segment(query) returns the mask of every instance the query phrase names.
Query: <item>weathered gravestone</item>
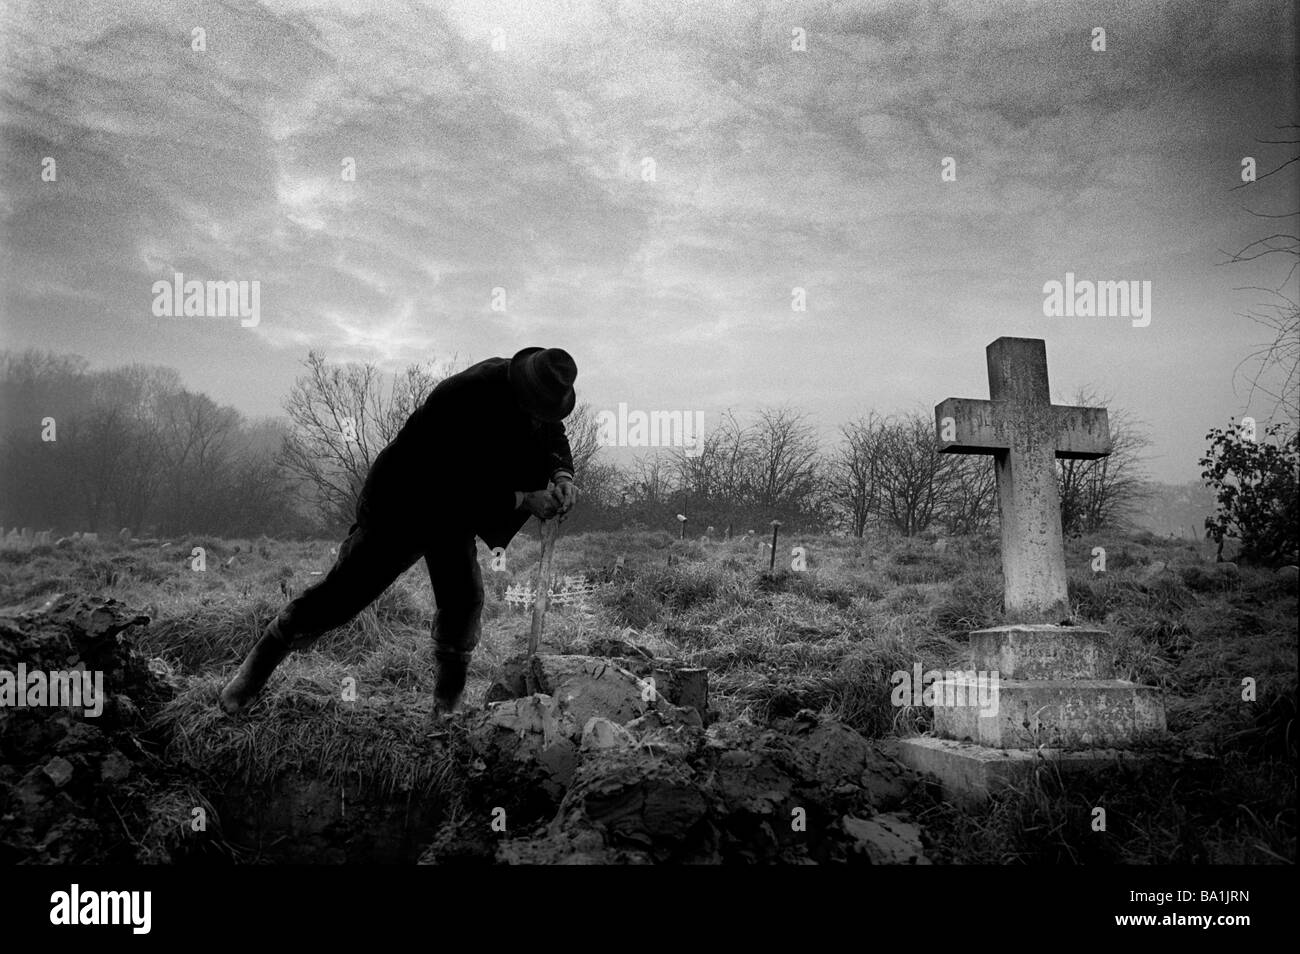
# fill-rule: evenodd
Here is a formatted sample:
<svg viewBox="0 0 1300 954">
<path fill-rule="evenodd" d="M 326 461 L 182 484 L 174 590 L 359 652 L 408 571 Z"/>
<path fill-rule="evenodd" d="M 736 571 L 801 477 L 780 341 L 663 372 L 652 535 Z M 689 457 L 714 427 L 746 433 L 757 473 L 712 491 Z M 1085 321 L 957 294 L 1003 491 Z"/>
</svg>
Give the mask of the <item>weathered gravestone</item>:
<svg viewBox="0 0 1300 954">
<path fill-rule="evenodd" d="M 979 797 L 1049 757 L 1063 769 L 1094 767 L 1132 757 L 1135 749 L 1165 731 L 1165 714 L 1158 690 L 1116 679 L 1107 630 L 1071 624 L 1055 458 L 1098 459 L 1111 453 L 1106 409 L 1051 405 L 1044 340 L 1003 337 L 987 348 L 990 401 L 950 398 L 935 407 L 940 452 L 993 455 L 1001 514 L 1005 612 L 1014 623 L 971 634 L 969 670 L 935 685 L 934 736 L 905 740 L 901 752 L 913 767 L 936 774 L 952 793 Z M 984 705 L 976 704 L 978 679 L 983 679 Z"/>
</svg>

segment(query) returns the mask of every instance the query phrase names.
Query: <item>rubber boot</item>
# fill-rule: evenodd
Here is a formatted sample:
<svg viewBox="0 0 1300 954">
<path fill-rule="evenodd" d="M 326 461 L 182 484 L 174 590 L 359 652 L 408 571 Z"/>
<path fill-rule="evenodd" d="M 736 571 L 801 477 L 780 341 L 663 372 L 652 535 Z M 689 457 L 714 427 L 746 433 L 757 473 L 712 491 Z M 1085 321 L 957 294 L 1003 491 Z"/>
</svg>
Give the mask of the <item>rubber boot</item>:
<svg viewBox="0 0 1300 954">
<path fill-rule="evenodd" d="M 449 658 L 437 657 L 434 706 L 434 713 L 438 715 L 446 715 L 456 711 L 463 697 L 467 677 L 468 659 L 456 657 Z"/>
<path fill-rule="evenodd" d="M 249 653 L 235 676 L 220 694 L 220 706 L 228 715 L 237 715 L 248 707 L 261 691 L 269 677 L 290 652 L 289 644 L 283 640 L 274 621 L 267 628 L 260 640 Z"/>
</svg>

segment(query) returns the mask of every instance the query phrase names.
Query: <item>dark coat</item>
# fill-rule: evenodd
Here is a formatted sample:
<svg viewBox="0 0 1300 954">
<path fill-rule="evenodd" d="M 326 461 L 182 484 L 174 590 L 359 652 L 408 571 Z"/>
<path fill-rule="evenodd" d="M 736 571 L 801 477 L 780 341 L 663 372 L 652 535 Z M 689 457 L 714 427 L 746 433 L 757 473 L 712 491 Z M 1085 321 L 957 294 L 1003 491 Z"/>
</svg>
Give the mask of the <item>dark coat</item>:
<svg viewBox="0 0 1300 954">
<path fill-rule="evenodd" d="M 507 376 L 510 359 L 497 357 L 483 361 L 439 383 L 373 463 L 362 494 L 371 521 L 427 536 L 446 528 L 472 531 L 491 547 L 506 546 L 528 519 L 527 510 L 515 510 L 515 492 L 544 489 L 557 471 L 573 472 L 571 452 L 563 424 L 537 423 L 517 406 Z"/>
</svg>

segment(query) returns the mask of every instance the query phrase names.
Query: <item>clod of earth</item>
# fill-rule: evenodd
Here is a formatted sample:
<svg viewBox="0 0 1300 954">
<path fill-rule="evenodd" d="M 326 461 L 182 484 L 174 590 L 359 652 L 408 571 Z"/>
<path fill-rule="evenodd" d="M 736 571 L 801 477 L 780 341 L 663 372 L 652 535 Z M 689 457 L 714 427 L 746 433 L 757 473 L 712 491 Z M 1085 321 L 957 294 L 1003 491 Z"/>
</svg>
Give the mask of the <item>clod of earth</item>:
<svg viewBox="0 0 1300 954">
<path fill-rule="evenodd" d="M 24 663 L 27 672 L 70 672 L 79 667 L 103 674 L 103 711 L 98 717 L 86 717 L 85 710 L 48 705 L 0 708 L 0 863 L 75 863 L 154 862 L 177 860 L 181 829 L 179 811 L 173 825 L 164 808 L 177 800 L 197 804 L 156 758 L 146 720 L 174 694 L 175 685 L 131 648 L 130 630 L 149 621 L 111 598 L 69 596 L 52 599 L 37 610 L 0 609 L 0 669 L 13 673 Z"/>
<path fill-rule="evenodd" d="M 891 814 L 883 814 L 873 819 L 859 819 L 847 815 L 843 820 L 844 828 L 856 841 L 858 850 L 867 856 L 873 864 L 912 864 L 927 865 L 931 863 L 922 853 L 921 833 L 917 827 Z"/>
<path fill-rule="evenodd" d="M 444 824 L 422 860 L 427 863 L 489 863 L 526 864 L 851 862 L 925 864 L 921 832 L 907 819 L 906 808 L 928 798 L 913 774 L 901 766 L 882 744 L 867 740 L 850 728 L 807 712 L 764 728 L 741 722 L 719 723 L 705 730 L 694 710 L 665 705 L 622 725 L 609 716 L 591 717 L 583 728 L 582 743 L 574 750 L 564 702 L 547 694 L 492 705 L 466 722 L 467 733 L 484 765 L 509 766 L 530 784 L 503 790 L 503 778 L 486 771 L 466 803 L 486 807 Z M 585 690 L 604 679 L 604 673 L 577 659 L 547 666 L 573 680 L 583 671 L 591 682 L 569 688 Z M 557 800 L 526 805 L 500 798 L 504 790 L 544 792 Z M 506 831 L 494 833 L 491 810 L 505 810 Z M 553 767 L 557 749 L 572 758 L 559 773 Z"/>
</svg>

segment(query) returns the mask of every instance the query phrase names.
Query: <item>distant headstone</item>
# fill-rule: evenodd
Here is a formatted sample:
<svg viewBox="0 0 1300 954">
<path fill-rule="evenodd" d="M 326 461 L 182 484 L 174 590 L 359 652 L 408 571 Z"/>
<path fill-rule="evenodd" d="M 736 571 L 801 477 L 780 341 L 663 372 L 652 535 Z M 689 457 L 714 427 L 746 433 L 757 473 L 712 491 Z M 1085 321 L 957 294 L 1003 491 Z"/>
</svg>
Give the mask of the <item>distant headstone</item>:
<svg viewBox="0 0 1300 954">
<path fill-rule="evenodd" d="M 1281 579 L 1294 583 L 1300 580 L 1300 568 L 1295 565 L 1288 565 L 1280 568 L 1276 571 L 1276 575 Z"/>
<path fill-rule="evenodd" d="M 87 532 L 82 534 L 82 542 L 87 542 L 98 543 L 98 532 Z"/>
<path fill-rule="evenodd" d="M 34 531 L 29 527 L 24 527 L 22 530 L 21 535 L 24 540 L 30 543 L 34 540 Z"/>
<path fill-rule="evenodd" d="M 49 544 L 51 541 L 51 531 L 40 531 L 36 533 L 35 539 L 35 543 L 39 545 Z"/>
<path fill-rule="evenodd" d="M 120 540 L 125 541 L 129 540 L 131 537 L 131 533 L 129 528 L 123 527 L 119 532 L 118 536 Z"/>
</svg>

